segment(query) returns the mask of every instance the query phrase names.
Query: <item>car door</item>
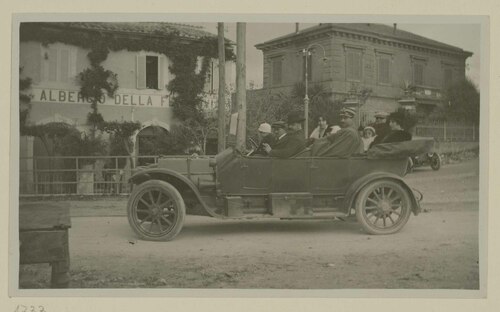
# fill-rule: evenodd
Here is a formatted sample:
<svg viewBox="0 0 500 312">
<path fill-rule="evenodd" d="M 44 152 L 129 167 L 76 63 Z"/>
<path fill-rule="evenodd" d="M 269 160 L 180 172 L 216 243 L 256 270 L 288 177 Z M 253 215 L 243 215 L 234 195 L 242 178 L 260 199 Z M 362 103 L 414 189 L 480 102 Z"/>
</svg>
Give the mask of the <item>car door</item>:
<svg viewBox="0 0 500 312">
<path fill-rule="evenodd" d="M 245 194 L 267 194 L 270 192 L 272 184 L 272 159 L 269 157 L 254 156 L 252 157 L 245 157 L 241 159 L 241 167 L 243 175 L 242 178 L 242 192 Z"/>
<path fill-rule="evenodd" d="M 298 158 L 290 158 L 284 159 L 276 158 L 272 158 L 272 192 L 277 193 L 304 192 L 310 192 L 310 157 L 300 157 Z"/>
<path fill-rule="evenodd" d="M 311 177 L 311 192 L 314 194 L 343 194 L 351 182 L 350 179 L 350 170 L 351 162 L 349 159 L 345 159 L 329 157 L 315 157 L 311 159 L 310 173 Z"/>
</svg>

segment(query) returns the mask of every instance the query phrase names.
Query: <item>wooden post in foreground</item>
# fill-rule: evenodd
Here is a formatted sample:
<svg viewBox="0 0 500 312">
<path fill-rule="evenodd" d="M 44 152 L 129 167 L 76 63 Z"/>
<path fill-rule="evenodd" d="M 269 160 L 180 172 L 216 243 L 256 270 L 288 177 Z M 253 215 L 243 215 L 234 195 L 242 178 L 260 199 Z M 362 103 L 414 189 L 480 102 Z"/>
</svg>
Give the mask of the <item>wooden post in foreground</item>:
<svg viewBox="0 0 500 312">
<path fill-rule="evenodd" d="M 224 23 L 218 23 L 218 57 L 219 75 L 218 98 L 218 154 L 225 149 L 225 84 L 225 51 L 224 28 Z"/>
<path fill-rule="evenodd" d="M 246 59 L 246 55 L 245 51 L 246 47 L 246 23 L 237 22 L 237 41 L 236 78 L 236 101 L 238 109 L 238 124 L 236 142 L 236 148 L 244 151 L 246 144 L 246 64 L 245 66 Z"/>
</svg>

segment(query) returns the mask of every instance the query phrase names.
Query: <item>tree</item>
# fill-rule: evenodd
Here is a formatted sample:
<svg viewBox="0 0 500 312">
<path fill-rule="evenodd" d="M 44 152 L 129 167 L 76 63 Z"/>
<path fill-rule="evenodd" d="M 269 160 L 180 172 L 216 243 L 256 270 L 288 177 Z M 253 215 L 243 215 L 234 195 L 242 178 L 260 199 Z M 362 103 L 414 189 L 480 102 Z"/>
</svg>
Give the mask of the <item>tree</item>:
<svg viewBox="0 0 500 312">
<path fill-rule="evenodd" d="M 91 133 L 94 138 L 96 131 L 104 121 L 103 117 L 98 111 L 98 103 L 104 101 L 106 95 L 112 97 L 118 88 L 117 75 L 109 70 L 105 70 L 102 66 L 97 64 L 95 58 L 96 52 L 92 51 L 88 53 L 91 60 L 91 67 L 86 69 L 77 75 L 81 86 L 80 91 L 84 98 L 91 100 L 91 107 L 92 111 L 87 115 L 87 122 L 91 127 Z"/>
<path fill-rule="evenodd" d="M 451 121 L 471 123 L 478 124 L 480 115 L 480 94 L 477 87 L 470 79 L 466 78 L 451 85 L 445 90 L 443 99 L 444 105 L 441 113 L 445 115 L 445 120 Z"/>
<path fill-rule="evenodd" d="M 132 139 L 133 135 L 141 128 L 141 124 L 139 122 L 127 121 L 120 122 L 118 121 L 112 121 L 110 122 L 102 122 L 99 127 L 100 130 L 109 134 L 112 135 L 112 150 L 113 154 L 117 152 L 122 155 L 124 150 L 129 157 L 128 160 L 134 168 L 135 164 L 133 157 L 134 147 L 134 143 Z"/>
</svg>

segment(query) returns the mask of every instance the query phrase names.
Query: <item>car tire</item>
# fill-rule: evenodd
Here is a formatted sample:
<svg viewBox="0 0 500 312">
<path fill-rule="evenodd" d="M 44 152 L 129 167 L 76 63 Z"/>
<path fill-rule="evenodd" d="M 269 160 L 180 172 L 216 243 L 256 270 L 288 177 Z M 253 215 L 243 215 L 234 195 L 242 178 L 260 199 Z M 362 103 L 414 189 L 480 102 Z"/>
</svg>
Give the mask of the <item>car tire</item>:
<svg viewBox="0 0 500 312">
<path fill-rule="evenodd" d="M 383 235 L 396 233 L 402 229 L 407 222 L 410 216 L 412 203 L 408 191 L 398 183 L 389 179 L 380 179 L 369 183 L 360 190 L 355 202 L 356 218 L 366 232 L 375 235 Z"/>
<path fill-rule="evenodd" d="M 178 235 L 182 228 L 186 212 L 184 200 L 177 189 L 169 183 L 159 180 L 150 180 L 135 187 L 129 198 L 127 209 L 127 214 L 129 223 L 133 230 L 141 239 L 153 241 L 167 241 L 171 240 Z"/>
<path fill-rule="evenodd" d="M 438 153 L 433 153 L 432 157 L 431 155 L 430 164 L 431 168 L 436 171 L 440 169 L 441 163 L 441 159 Z"/>
</svg>

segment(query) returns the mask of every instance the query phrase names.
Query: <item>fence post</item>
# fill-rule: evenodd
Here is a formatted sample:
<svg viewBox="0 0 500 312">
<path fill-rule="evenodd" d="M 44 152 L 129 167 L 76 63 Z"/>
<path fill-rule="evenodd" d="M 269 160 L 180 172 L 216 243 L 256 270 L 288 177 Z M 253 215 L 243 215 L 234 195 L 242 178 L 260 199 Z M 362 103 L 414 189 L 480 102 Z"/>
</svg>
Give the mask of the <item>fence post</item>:
<svg viewBox="0 0 500 312">
<path fill-rule="evenodd" d="M 119 194 L 119 190 L 120 184 L 121 179 L 119 179 L 118 160 L 118 156 L 116 156 L 115 159 L 115 179 L 114 177 L 115 183 L 115 193 L 118 194 Z"/>
<path fill-rule="evenodd" d="M 444 141 L 448 140 L 447 139 L 446 126 L 447 124 L 445 119 L 444 124 L 443 130 L 444 134 Z"/>
<path fill-rule="evenodd" d="M 34 170 L 34 180 L 35 194 L 38 195 L 38 181 L 37 164 L 37 158 L 35 155 L 33 158 L 34 167 L 33 172 Z"/>
</svg>

